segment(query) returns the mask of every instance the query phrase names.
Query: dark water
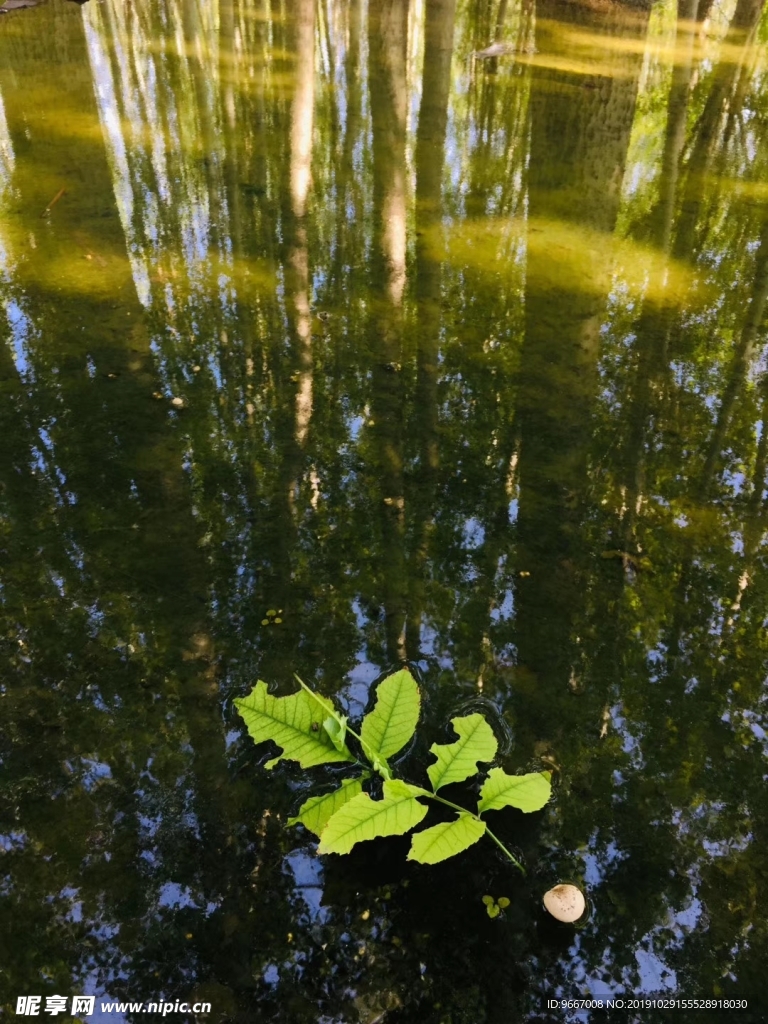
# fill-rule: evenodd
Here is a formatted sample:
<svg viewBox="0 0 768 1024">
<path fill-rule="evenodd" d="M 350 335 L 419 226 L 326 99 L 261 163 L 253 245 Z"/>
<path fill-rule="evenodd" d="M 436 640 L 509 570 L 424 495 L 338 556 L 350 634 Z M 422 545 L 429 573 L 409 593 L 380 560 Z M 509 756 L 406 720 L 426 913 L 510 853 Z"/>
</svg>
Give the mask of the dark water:
<svg viewBox="0 0 768 1024">
<path fill-rule="evenodd" d="M 0 661 L 2 792 L 0 799 L 0 1006 L 13 1018 L 17 996 L 89 993 L 116 1000 L 210 1000 L 213 1020 L 294 1024 L 513 1024 L 524 1022 L 748 1019 L 747 1013 L 629 1010 L 573 1016 L 545 1005 L 553 997 L 745 997 L 760 1021 L 767 941 L 768 755 L 766 513 L 768 381 L 768 23 L 761 0 L 662 2 L 648 11 L 542 0 L 315 0 L 49 2 L 0 16 Z M 401 769 L 416 782 L 450 715 L 477 699 L 510 742 L 501 761 L 509 771 L 557 765 L 556 800 L 541 814 L 500 813 L 497 831 L 528 865 L 525 879 L 484 844 L 434 869 L 406 864 L 407 839 L 361 845 L 349 858 L 317 858 L 311 835 L 284 826 L 309 785 L 300 770 L 263 771 L 266 754 L 245 737 L 232 703 L 261 678 L 290 693 L 295 672 L 360 716 L 372 682 L 405 659 L 420 677 L 426 702 L 421 740 Z M 583 928 L 558 926 L 541 910 L 541 893 L 561 879 L 584 886 L 592 908 Z M 482 895 L 509 896 L 510 910 L 490 921 Z M 472 56 L 496 39 L 511 45 L 500 57 Z M 129 1010 L 88 1020 L 149 1020 Z"/>
</svg>

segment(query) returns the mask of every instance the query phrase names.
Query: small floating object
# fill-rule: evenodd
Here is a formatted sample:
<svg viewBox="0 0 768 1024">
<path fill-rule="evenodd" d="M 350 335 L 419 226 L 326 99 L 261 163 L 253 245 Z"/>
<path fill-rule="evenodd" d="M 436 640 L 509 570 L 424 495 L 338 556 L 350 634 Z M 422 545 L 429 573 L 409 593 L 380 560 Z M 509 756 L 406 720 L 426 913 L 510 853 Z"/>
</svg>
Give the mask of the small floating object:
<svg viewBox="0 0 768 1024">
<path fill-rule="evenodd" d="M 483 49 L 474 51 L 473 55 L 475 59 L 486 59 L 514 55 L 518 53 L 528 54 L 532 54 L 536 52 L 535 47 L 529 43 L 524 44 L 521 46 L 515 43 L 500 41 L 495 41 Z"/>
<path fill-rule="evenodd" d="M 498 915 L 510 905 L 510 899 L 504 896 L 500 896 L 496 901 L 491 895 L 486 895 L 482 897 L 482 901 L 485 905 L 488 916 L 492 919 L 496 918 Z"/>
<path fill-rule="evenodd" d="M 586 909 L 585 897 L 579 888 L 571 884 L 559 884 L 546 892 L 543 897 L 543 904 L 547 911 L 557 920 L 566 923 L 574 923 L 582 917 Z"/>
<path fill-rule="evenodd" d="M 41 0 L 6 0 L 2 9 L 5 10 L 19 9 L 36 6 Z M 52 209 L 55 205 L 66 193 L 66 188 L 62 187 L 46 207 L 41 214 L 41 218 L 48 217 Z"/>
<path fill-rule="evenodd" d="M 497 41 L 482 49 L 474 52 L 474 56 L 479 59 L 484 59 L 515 54 L 518 48 L 514 44 Z"/>
<path fill-rule="evenodd" d="M 185 403 L 183 398 L 179 397 L 173 397 L 171 400 L 171 405 L 176 408 L 183 408 Z"/>
<path fill-rule="evenodd" d="M 12 10 L 30 8 L 38 5 L 42 0 L 5 0 L 5 3 L 0 8 L 0 13 L 5 13 Z"/>
</svg>

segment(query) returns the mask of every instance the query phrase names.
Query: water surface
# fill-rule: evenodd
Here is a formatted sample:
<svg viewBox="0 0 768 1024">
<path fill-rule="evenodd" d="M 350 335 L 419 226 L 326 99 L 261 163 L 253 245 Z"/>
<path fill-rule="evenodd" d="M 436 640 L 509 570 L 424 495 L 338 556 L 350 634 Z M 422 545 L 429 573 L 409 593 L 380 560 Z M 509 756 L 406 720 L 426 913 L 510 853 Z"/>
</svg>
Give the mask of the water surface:
<svg viewBox="0 0 768 1024">
<path fill-rule="evenodd" d="M 649 10 L 537 0 L 285 0 L 156 0 L 51 1 L 0 17 L 0 673 L 2 788 L 0 799 L 0 1005 L 13 1016 L 16 996 L 90 993 L 114 999 L 210 999 L 215 1020 L 282 1024 L 507 1024 L 564 1021 L 547 999 L 637 994 L 748 998 L 759 1021 L 768 927 L 760 902 L 768 875 L 767 514 L 768 22 L 761 0 L 662 0 Z M 359 717 L 373 682 L 405 660 L 419 676 L 425 699 L 423 733 L 401 770 L 418 783 L 451 714 L 481 706 L 506 742 L 501 762 L 509 772 L 556 765 L 557 796 L 542 814 L 500 813 L 498 831 L 529 867 L 525 879 L 482 844 L 439 868 L 406 865 L 407 840 L 367 844 L 348 858 L 317 858 L 311 835 L 284 825 L 308 791 L 301 771 L 262 769 L 267 754 L 246 738 L 232 703 L 261 678 L 290 693 L 294 671 Z M 577 930 L 554 925 L 539 905 L 542 891 L 564 878 L 587 889 L 591 917 Z M 504 916 L 488 919 L 482 895 L 510 897 Z M 664 1020 L 663 1013 L 624 1013 L 576 1020 Z M 500 56 L 478 54 L 494 40 L 507 44 Z"/>
</svg>

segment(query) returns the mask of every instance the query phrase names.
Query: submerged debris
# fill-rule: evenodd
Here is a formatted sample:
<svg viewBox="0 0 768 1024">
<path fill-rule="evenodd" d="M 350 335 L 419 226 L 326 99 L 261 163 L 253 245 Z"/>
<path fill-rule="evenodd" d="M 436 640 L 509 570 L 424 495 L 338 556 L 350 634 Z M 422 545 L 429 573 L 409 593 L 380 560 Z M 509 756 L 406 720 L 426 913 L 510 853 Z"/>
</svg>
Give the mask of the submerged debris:
<svg viewBox="0 0 768 1024">
<path fill-rule="evenodd" d="M 515 43 L 496 41 L 483 49 L 474 52 L 472 56 L 476 59 L 487 59 L 513 55 L 518 53 L 531 54 L 535 52 L 535 47 L 531 44 L 525 44 L 521 46 Z"/>
<path fill-rule="evenodd" d="M 41 0 L 6 0 L 0 7 L 0 13 L 5 13 L 9 11 L 34 7 L 41 3 Z"/>
</svg>

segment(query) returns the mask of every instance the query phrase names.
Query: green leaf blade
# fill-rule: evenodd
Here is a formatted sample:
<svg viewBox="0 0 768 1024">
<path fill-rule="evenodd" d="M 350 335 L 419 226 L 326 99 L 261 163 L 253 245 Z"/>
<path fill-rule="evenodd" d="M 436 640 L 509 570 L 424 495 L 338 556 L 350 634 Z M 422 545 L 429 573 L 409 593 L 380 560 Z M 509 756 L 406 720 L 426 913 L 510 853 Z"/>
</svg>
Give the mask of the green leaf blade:
<svg viewBox="0 0 768 1024">
<path fill-rule="evenodd" d="M 322 724 L 321 712 L 324 707 L 326 715 L 336 716 L 335 710 L 328 700 L 316 694 L 310 694 L 303 690 L 284 697 L 275 697 L 269 693 L 265 682 L 259 681 L 247 697 L 235 700 L 235 704 L 251 736 L 257 744 L 271 739 L 283 750 L 279 756 L 267 762 L 265 767 L 270 770 L 281 760 L 297 760 L 303 769 L 326 763 L 351 762 L 355 760 L 348 748 L 337 749 Z"/>
<path fill-rule="evenodd" d="M 301 807 L 297 815 L 286 822 L 289 826 L 300 824 L 319 837 L 331 817 L 343 806 L 362 792 L 363 777 L 359 777 L 345 780 L 338 789 L 321 795 L 309 798 Z"/>
<path fill-rule="evenodd" d="M 385 760 L 397 753 L 407 744 L 414 734 L 420 713 L 420 694 L 418 686 L 409 670 L 402 669 L 383 680 L 376 689 L 376 707 L 362 720 L 361 737 L 366 757 L 374 756 Z"/>
<path fill-rule="evenodd" d="M 492 768 L 482 788 L 478 805 L 478 813 L 509 807 L 514 807 L 528 813 L 542 809 L 551 798 L 551 772 L 536 772 L 523 775 L 509 775 L 500 768 Z"/>
<path fill-rule="evenodd" d="M 441 862 L 466 850 L 480 839 L 486 831 L 486 823 L 468 814 L 462 814 L 452 821 L 438 824 L 413 836 L 410 850 L 407 859 L 426 864 L 433 864 Z"/>
<path fill-rule="evenodd" d="M 367 793 L 361 793 L 348 802 L 330 818 L 322 832 L 318 853 L 323 854 L 333 853 L 342 854 L 349 853 L 357 843 L 380 837 L 404 834 L 421 822 L 427 813 L 427 807 L 419 803 L 416 796 L 422 791 L 399 780 L 384 781 L 384 799 L 374 801 Z"/>
<path fill-rule="evenodd" d="M 464 780 L 477 773 L 477 763 L 491 761 L 495 757 L 497 749 L 497 741 L 490 726 L 481 714 L 475 713 L 470 715 L 451 719 L 451 724 L 459 736 L 458 740 L 450 744 L 433 744 L 429 750 L 437 757 L 436 763 L 429 766 L 427 770 L 434 792 L 446 785 Z"/>
</svg>

